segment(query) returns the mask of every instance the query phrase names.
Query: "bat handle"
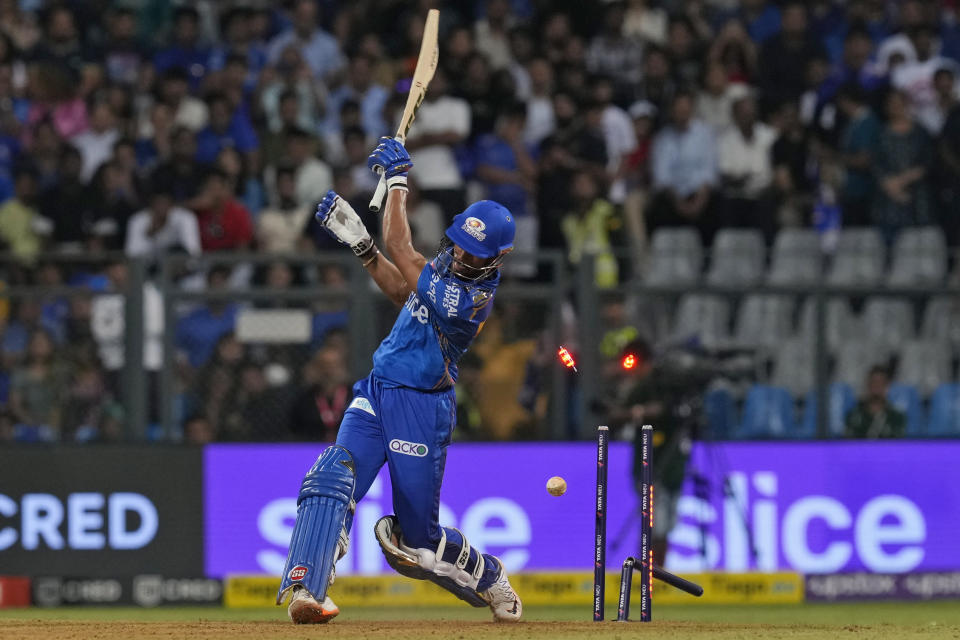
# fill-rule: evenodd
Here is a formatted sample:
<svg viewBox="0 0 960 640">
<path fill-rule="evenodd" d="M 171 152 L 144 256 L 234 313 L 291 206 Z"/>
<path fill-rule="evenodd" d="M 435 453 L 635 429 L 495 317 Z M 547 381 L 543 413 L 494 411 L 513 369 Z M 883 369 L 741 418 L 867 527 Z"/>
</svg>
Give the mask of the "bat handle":
<svg viewBox="0 0 960 640">
<path fill-rule="evenodd" d="M 377 213 L 381 210 L 387 190 L 386 181 L 381 166 L 375 169 L 380 176 L 375 192 L 368 205 L 370 211 Z M 399 131 L 395 137 L 401 144 L 405 144 L 405 136 Z"/>
<path fill-rule="evenodd" d="M 379 212 L 383 204 L 386 191 L 386 180 L 384 176 L 382 168 L 377 167 L 377 172 L 380 176 L 375 192 L 369 203 L 369 209 L 375 213 Z"/>
</svg>

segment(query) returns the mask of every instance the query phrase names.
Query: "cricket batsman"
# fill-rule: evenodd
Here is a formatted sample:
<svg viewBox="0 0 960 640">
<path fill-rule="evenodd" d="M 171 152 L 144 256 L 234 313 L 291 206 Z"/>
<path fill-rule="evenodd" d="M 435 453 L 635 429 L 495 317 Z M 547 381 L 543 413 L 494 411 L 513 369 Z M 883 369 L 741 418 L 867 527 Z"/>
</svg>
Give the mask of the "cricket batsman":
<svg viewBox="0 0 960 640">
<path fill-rule="evenodd" d="M 341 422 L 336 443 L 325 450 L 304 477 L 298 499 L 297 517 L 277 600 L 280 605 L 290 593 L 288 612 L 294 623 L 326 623 L 340 612 L 326 592 L 335 578 L 335 563 L 346 553 L 355 505 L 366 493 L 384 462 L 390 469 L 395 515 L 384 516 L 375 526 L 375 534 L 390 566 L 404 576 L 432 581 L 475 607 L 490 606 L 495 621 L 519 621 L 523 609 L 500 560 L 473 547 L 459 530 L 438 525 L 438 514 L 446 451 L 455 424 L 456 406 L 453 386 L 457 378 L 457 363 L 489 317 L 504 257 L 513 247 L 515 224 L 510 211 L 494 201 L 479 201 L 456 215 L 435 258 L 429 261 L 413 248 L 406 210 L 407 174 L 413 165 L 401 141 L 386 136 L 369 157 L 368 168 L 384 175 L 388 189 L 381 233 L 391 260 L 381 253 L 351 205 L 331 190 L 318 206 L 316 218 L 329 233 L 350 246 L 382 291 L 401 308 L 391 332 L 374 353 L 372 373 L 354 385 L 354 397 Z"/>
</svg>

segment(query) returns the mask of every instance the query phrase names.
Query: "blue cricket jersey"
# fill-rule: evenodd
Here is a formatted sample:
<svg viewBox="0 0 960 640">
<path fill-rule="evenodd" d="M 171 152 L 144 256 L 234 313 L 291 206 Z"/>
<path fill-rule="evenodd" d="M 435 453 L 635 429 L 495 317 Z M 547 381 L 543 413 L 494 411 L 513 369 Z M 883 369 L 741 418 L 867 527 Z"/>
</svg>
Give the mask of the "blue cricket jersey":
<svg viewBox="0 0 960 640">
<path fill-rule="evenodd" d="M 423 390 L 442 390 L 453 386 L 457 379 L 457 363 L 478 333 L 490 313 L 499 275 L 480 284 L 467 284 L 451 274 L 440 277 L 435 260 L 426 264 L 419 277 L 415 293 L 411 292 L 390 333 L 373 355 L 373 374 L 388 386 L 400 386 Z"/>
</svg>

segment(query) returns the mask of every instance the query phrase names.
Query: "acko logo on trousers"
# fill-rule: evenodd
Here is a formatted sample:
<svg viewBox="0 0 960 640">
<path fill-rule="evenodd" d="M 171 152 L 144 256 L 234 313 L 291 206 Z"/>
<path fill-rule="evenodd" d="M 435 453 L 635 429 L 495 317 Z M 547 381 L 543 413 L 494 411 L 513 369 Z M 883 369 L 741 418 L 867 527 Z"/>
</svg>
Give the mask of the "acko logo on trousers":
<svg viewBox="0 0 960 640">
<path fill-rule="evenodd" d="M 397 439 L 392 439 L 389 444 L 391 452 L 392 451 L 406 455 L 418 457 L 425 457 L 428 452 L 428 447 L 423 444 L 409 442 Z"/>
</svg>

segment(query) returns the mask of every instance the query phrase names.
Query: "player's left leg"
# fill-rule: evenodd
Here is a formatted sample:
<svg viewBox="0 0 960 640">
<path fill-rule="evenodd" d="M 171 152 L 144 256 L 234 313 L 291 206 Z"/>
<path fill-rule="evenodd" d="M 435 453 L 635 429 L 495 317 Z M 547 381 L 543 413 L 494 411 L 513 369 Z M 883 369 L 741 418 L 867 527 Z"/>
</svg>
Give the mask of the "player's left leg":
<svg viewBox="0 0 960 640">
<path fill-rule="evenodd" d="M 364 496 L 385 460 L 382 432 L 377 414 L 374 392 L 368 380 L 361 380 L 354 387 L 354 398 L 341 423 L 336 444 L 326 449 L 304 478 L 298 500 L 298 511 L 286 564 L 277 598 L 278 605 L 289 592 L 291 596 L 288 614 L 295 623 L 324 623 L 336 616 L 340 611 L 326 593 L 335 576 L 335 564 L 347 551 L 354 504 Z"/>
<path fill-rule="evenodd" d="M 384 437 L 387 443 L 387 461 L 390 469 L 395 516 L 387 516 L 377 523 L 376 534 L 390 565 L 400 573 L 409 577 L 431 580 L 476 607 L 490 606 L 496 620 L 519 620 L 522 610 L 520 601 L 510 585 L 500 560 L 473 547 L 459 530 L 438 524 L 439 500 L 446 455 L 455 419 L 455 399 L 452 393 L 425 393 L 404 389 L 384 390 L 382 397 Z"/>
</svg>

